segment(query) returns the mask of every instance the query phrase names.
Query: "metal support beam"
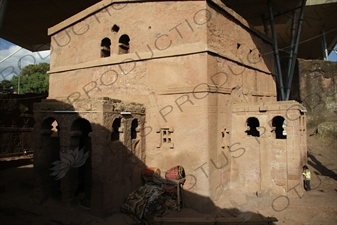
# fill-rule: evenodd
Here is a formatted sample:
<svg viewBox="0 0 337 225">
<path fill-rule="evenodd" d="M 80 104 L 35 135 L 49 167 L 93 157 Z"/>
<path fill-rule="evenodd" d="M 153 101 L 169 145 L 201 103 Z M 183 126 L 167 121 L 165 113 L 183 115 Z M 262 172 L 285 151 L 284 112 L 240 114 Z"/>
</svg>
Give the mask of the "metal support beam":
<svg viewBox="0 0 337 225">
<path fill-rule="evenodd" d="M 265 15 L 262 15 L 262 19 L 264 27 L 264 31 L 266 36 L 269 37 L 269 30 L 266 22 L 267 20 L 265 17 Z"/>
<path fill-rule="evenodd" d="M 300 8 L 300 6 L 298 7 L 284 11 L 285 12 L 280 12 L 275 15 L 273 15 L 273 19 L 274 18 L 285 15 L 286 17 L 287 15 L 287 14 L 296 10 Z M 266 18 L 268 20 L 271 18 Z"/>
<path fill-rule="evenodd" d="M 296 15 L 297 17 L 296 11 L 293 11 L 292 23 L 291 30 L 291 37 L 290 50 L 289 55 L 290 55 L 288 63 L 287 80 L 289 80 L 291 72 L 292 58 L 293 60 L 294 54 L 294 45 L 295 39 L 296 23 Z"/>
<path fill-rule="evenodd" d="M 294 47 L 293 57 L 292 58 L 290 70 L 288 76 L 287 83 L 286 87 L 285 100 L 289 100 L 291 87 L 292 82 L 294 74 L 294 71 L 296 63 L 297 58 L 298 48 L 300 37 L 302 30 L 302 26 L 305 8 L 306 4 L 306 0 L 302 0 L 302 3 L 300 11 L 300 15 L 298 21 L 297 30 L 296 39 Z"/>
<path fill-rule="evenodd" d="M 270 23 L 273 41 L 273 47 L 275 59 L 277 76 L 277 84 L 279 96 L 279 100 L 283 101 L 285 98 L 284 93 L 283 80 L 280 61 L 279 51 L 276 34 L 274 21 L 272 4 L 271 0 L 268 0 L 269 16 Z"/>
<path fill-rule="evenodd" d="M 262 20 L 270 20 L 271 31 L 273 40 L 273 47 L 276 67 L 277 77 L 278 100 L 285 101 L 289 100 L 291 87 L 296 63 L 297 60 L 298 48 L 302 26 L 304 14 L 304 10 L 306 5 L 306 0 L 302 0 L 301 5 L 295 8 L 287 10 L 283 12 L 279 12 L 279 13 L 273 16 L 273 9 L 271 0 L 268 0 L 269 18 Z M 288 61 L 288 67 L 286 71 L 283 71 L 287 74 L 283 75 L 282 72 L 280 54 L 281 49 L 278 48 L 277 38 L 276 35 L 274 17 L 281 16 L 289 16 L 292 20 L 290 41 L 289 52 L 284 51 L 289 54 Z M 296 10 L 300 9 L 300 13 L 297 24 L 296 26 L 296 19 L 297 17 Z M 292 16 L 288 15 L 292 11 Z"/>
<path fill-rule="evenodd" d="M 325 30 L 323 26 L 322 32 L 322 36 L 321 38 L 322 44 L 323 58 L 326 62 L 328 59 L 328 52 L 326 40 Z"/>
</svg>

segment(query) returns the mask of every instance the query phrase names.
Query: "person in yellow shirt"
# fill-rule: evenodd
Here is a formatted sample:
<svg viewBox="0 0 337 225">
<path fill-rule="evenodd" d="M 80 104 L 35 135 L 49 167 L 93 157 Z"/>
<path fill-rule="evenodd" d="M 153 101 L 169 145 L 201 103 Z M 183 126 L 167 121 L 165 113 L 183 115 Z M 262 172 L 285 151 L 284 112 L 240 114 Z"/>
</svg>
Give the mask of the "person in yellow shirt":
<svg viewBox="0 0 337 225">
<path fill-rule="evenodd" d="M 311 175 L 309 168 L 305 165 L 303 167 L 303 174 L 302 172 L 304 179 L 304 187 L 306 191 L 310 191 L 311 189 L 310 185 Z"/>
</svg>

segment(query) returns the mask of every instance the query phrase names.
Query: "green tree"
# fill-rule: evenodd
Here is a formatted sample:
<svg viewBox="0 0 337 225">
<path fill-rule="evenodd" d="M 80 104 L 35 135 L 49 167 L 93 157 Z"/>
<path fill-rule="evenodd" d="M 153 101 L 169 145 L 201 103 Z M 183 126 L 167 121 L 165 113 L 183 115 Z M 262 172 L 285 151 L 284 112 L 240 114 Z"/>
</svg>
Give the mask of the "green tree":
<svg viewBox="0 0 337 225">
<path fill-rule="evenodd" d="M 13 91 L 13 85 L 11 81 L 9 80 L 2 80 L 0 83 L 0 93 L 12 93 Z"/>
<path fill-rule="evenodd" d="M 49 88 L 49 74 L 48 76 L 47 72 L 49 69 L 49 64 L 47 63 L 42 63 L 34 65 L 29 65 L 23 68 L 19 75 L 20 76 L 14 76 L 11 81 L 13 85 L 15 92 L 16 90 L 19 94 L 32 93 L 47 93 Z M 18 88 L 18 84 L 20 84 L 20 88 Z"/>
<path fill-rule="evenodd" d="M 38 64 L 32 64 L 28 65 L 21 70 L 20 75 L 21 76 L 31 76 L 31 75 L 39 73 L 40 74 L 46 74 L 50 67 L 48 63 L 40 63 Z"/>
</svg>

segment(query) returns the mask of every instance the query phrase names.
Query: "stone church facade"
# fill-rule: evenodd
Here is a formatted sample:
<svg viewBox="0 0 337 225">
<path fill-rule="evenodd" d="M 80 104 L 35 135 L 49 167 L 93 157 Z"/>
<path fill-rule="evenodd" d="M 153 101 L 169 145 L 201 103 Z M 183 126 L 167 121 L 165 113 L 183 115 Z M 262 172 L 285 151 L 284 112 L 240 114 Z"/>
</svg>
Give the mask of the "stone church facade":
<svg viewBox="0 0 337 225">
<path fill-rule="evenodd" d="M 76 168 L 59 181 L 52 180 L 49 169 L 52 162 L 59 159 L 59 152 L 68 152 L 82 145 L 90 154 L 86 166 L 85 178 L 89 183 L 83 187 L 91 199 L 91 212 L 104 216 L 118 209 L 129 193 L 141 185 L 141 169 L 147 166 L 158 167 L 163 172 L 177 165 L 183 166 L 186 172 L 185 195 L 185 204 L 201 211 L 209 211 L 212 206 L 222 206 L 231 192 L 239 189 L 247 194 L 269 190 L 278 195 L 289 195 L 288 190 L 295 187 L 299 193 L 303 193 L 301 172 L 306 160 L 306 132 L 305 109 L 295 101 L 278 102 L 274 65 L 271 42 L 261 34 L 251 28 L 243 18 L 217 0 L 173 1 L 102 1 L 47 30 L 51 38 L 50 86 L 48 99 L 35 105 L 35 154 L 34 164 L 37 189 L 41 200 L 45 199 L 55 187 L 60 189 L 64 201 L 73 198 L 79 182 Z"/>
</svg>

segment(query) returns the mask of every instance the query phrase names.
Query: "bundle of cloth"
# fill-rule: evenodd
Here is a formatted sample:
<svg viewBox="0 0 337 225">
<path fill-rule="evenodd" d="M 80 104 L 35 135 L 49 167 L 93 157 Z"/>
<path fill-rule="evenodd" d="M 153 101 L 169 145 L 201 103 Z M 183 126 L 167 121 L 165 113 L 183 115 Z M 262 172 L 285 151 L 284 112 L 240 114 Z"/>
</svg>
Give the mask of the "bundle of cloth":
<svg viewBox="0 0 337 225">
<path fill-rule="evenodd" d="M 176 194 L 175 192 L 176 188 L 176 184 L 168 179 L 161 178 L 159 169 L 153 169 L 153 173 L 149 179 L 149 172 L 148 174 L 149 169 L 147 168 L 143 175 L 145 181 L 145 185 L 141 186 L 130 194 L 121 207 L 121 212 L 130 215 L 134 220 L 140 224 L 148 224 L 147 220 L 152 213 L 156 212 L 160 215 L 164 214 L 167 208 L 174 209 L 176 208 L 175 200 Z M 170 171 L 173 171 L 170 169 L 166 174 Z"/>
<path fill-rule="evenodd" d="M 121 212 L 130 215 L 134 220 L 138 222 L 143 222 L 145 225 L 149 215 L 160 207 L 160 204 L 163 199 L 162 195 L 165 191 L 160 187 L 156 185 L 149 184 L 145 184 L 130 194 L 126 200 L 121 207 Z"/>
</svg>

